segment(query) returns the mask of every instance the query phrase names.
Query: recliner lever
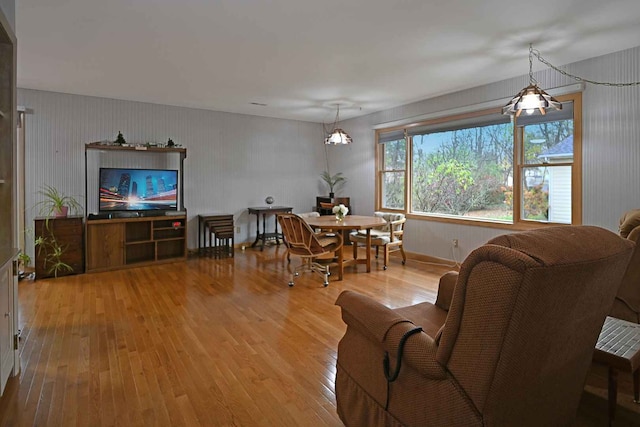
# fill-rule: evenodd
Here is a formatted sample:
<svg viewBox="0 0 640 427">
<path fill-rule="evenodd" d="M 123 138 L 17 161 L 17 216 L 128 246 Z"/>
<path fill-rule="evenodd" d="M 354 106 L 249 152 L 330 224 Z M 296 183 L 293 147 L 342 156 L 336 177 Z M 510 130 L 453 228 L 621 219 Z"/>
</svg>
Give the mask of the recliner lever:
<svg viewBox="0 0 640 427">
<path fill-rule="evenodd" d="M 422 332 L 423 329 L 420 327 L 416 327 L 406 332 L 401 338 L 398 345 L 397 356 L 397 363 L 393 375 L 390 375 L 389 364 L 389 354 L 386 350 L 383 362 L 384 373 L 386 378 L 389 383 L 394 382 L 397 378 L 400 372 L 402 356 L 405 343 L 408 338 L 412 335 L 416 333 Z"/>
</svg>

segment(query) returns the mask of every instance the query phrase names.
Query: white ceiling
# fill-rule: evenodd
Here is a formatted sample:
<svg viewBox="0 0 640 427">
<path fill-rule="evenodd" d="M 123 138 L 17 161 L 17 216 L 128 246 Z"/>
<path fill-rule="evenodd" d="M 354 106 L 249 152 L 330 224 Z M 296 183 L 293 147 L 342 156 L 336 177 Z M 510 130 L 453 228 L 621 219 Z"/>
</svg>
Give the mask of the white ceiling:
<svg viewBox="0 0 640 427">
<path fill-rule="evenodd" d="M 552 64 L 561 65 L 640 45 L 640 0 L 446 0 L 16 0 L 16 26 L 18 41 L 18 87 L 317 122 L 332 122 L 336 111 L 327 105 L 342 103 L 340 119 L 354 117 L 439 95 L 528 73 L 528 45 L 531 41 Z M 535 61 L 535 69 L 545 68 Z M 252 102 L 268 104 L 255 107 Z"/>
</svg>

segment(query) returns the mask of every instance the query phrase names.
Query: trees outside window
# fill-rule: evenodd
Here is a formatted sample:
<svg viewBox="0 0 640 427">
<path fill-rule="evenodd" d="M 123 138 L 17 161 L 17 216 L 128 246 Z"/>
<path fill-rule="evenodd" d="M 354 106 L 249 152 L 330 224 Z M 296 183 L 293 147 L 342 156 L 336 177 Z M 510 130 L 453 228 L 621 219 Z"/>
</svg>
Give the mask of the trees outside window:
<svg viewBox="0 0 640 427">
<path fill-rule="evenodd" d="M 419 217 L 443 220 L 482 221 L 500 224 L 525 224 L 556 223 L 563 224 L 580 223 L 580 173 L 579 157 L 580 143 L 580 94 L 575 94 L 564 98 L 563 110 L 540 116 L 523 116 L 512 123 L 509 117 L 501 115 L 498 109 L 411 125 L 401 130 L 378 131 L 378 168 L 379 208 L 401 210 Z"/>
<path fill-rule="evenodd" d="M 390 140 L 380 144 L 382 155 L 382 167 L 380 172 L 381 180 L 381 206 L 388 209 L 397 209 L 404 210 L 406 205 L 405 200 L 405 186 L 407 147 L 406 139 L 403 137 L 399 139 Z"/>
</svg>

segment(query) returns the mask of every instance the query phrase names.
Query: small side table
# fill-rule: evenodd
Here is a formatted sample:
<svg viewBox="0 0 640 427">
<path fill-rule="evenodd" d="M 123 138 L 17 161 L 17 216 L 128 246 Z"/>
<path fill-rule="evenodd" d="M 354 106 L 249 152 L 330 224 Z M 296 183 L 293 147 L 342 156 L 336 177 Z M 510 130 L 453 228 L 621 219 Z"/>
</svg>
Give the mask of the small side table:
<svg viewBox="0 0 640 427">
<path fill-rule="evenodd" d="M 217 220 L 229 221 L 233 226 L 233 215 L 226 213 L 207 213 L 203 214 L 198 214 L 198 252 L 202 254 L 203 250 L 209 250 L 214 244 L 209 237 L 209 243 L 207 243 L 207 234 L 210 235 L 207 230 L 207 223 L 210 221 L 219 221 Z"/>
<path fill-rule="evenodd" d="M 634 400 L 637 404 L 639 399 L 640 381 L 640 324 L 627 321 L 608 316 L 605 321 L 596 345 L 593 361 L 608 365 L 608 391 L 609 425 L 614 421 L 617 402 L 617 370 L 631 372 L 633 376 L 633 386 Z"/>
<path fill-rule="evenodd" d="M 275 233 L 266 233 L 266 217 L 270 215 L 275 215 L 279 213 L 287 213 L 292 212 L 293 208 L 284 206 L 268 206 L 264 207 L 249 207 L 248 210 L 249 214 L 256 214 L 256 238 L 251 247 L 255 247 L 260 240 L 262 242 L 261 247 L 261 252 L 264 248 L 267 240 L 275 240 L 278 245 L 280 244 L 280 239 L 284 240 L 282 234 L 278 232 L 278 228 L 277 217 L 275 221 Z M 262 232 L 260 232 L 260 218 L 262 215 Z"/>
</svg>

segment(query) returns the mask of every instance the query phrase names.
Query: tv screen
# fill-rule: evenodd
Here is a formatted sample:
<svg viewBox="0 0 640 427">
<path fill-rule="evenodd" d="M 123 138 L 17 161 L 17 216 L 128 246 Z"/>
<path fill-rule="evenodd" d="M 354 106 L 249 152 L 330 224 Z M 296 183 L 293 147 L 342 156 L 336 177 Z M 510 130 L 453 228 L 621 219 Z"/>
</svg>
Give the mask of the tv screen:
<svg viewBox="0 0 640 427">
<path fill-rule="evenodd" d="M 99 208 L 100 212 L 109 211 L 148 211 L 159 210 L 164 211 L 177 209 L 178 171 L 174 170 L 117 168 L 100 168 L 99 175 Z"/>
</svg>

